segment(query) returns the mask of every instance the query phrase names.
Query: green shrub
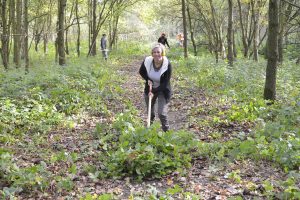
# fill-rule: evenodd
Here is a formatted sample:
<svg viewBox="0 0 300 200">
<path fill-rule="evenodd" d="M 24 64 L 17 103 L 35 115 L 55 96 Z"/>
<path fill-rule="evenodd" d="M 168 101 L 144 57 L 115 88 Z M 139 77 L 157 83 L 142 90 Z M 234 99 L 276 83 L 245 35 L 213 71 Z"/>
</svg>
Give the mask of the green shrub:
<svg viewBox="0 0 300 200">
<path fill-rule="evenodd" d="M 118 130 L 120 134 L 117 138 L 118 141 L 113 145 L 109 144 L 113 148 L 104 148 L 109 150 L 102 150 L 104 151 L 100 156 L 104 166 L 104 174 L 111 177 L 134 176 L 140 179 L 148 177 L 160 177 L 176 170 L 176 171 L 183 172 L 186 168 L 190 167 L 191 157 L 191 152 L 196 146 L 196 142 L 192 134 L 183 131 L 175 132 L 171 131 L 165 133 L 160 131 L 160 129 L 157 124 L 152 126 L 150 128 L 146 128 L 139 126 L 134 126 L 133 124 L 134 119 L 130 119 L 128 112 L 127 114 L 122 114 L 122 119 L 117 118 L 113 126 Z M 103 141 L 102 139 L 101 144 L 107 144 L 110 140 Z M 108 133 L 112 135 L 117 133 Z M 125 119 L 129 119 L 129 121 L 123 120 Z"/>
</svg>

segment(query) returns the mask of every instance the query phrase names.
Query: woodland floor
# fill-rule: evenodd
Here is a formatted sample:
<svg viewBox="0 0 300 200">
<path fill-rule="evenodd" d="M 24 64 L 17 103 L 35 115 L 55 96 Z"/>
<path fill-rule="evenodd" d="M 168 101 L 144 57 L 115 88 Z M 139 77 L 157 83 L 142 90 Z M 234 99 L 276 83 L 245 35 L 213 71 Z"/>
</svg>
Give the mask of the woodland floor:
<svg viewBox="0 0 300 200">
<path fill-rule="evenodd" d="M 69 152 L 76 152 L 80 158 L 76 161 L 77 173 L 73 178 L 75 185 L 72 192 L 60 191 L 55 181 L 51 181 L 51 188 L 44 192 L 36 191 L 24 192 L 19 195 L 17 199 L 78 199 L 86 193 L 94 194 L 113 193 L 120 199 L 128 199 L 130 193 L 142 196 L 152 188 L 156 188 L 161 194 L 167 189 L 177 184 L 185 190 L 199 195 L 204 199 L 225 199 L 235 196 L 241 196 L 245 199 L 264 199 L 262 192 L 264 188 L 259 187 L 264 180 L 282 180 L 284 175 L 280 169 L 274 168 L 271 164 L 264 161 L 258 162 L 247 160 L 241 162 L 223 163 L 213 162 L 203 158 L 194 158 L 191 170 L 190 168 L 187 177 L 182 177 L 175 172 L 160 179 L 150 180 L 145 180 L 141 183 L 136 182 L 129 177 L 121 180 L 108 179 L 106 180 L 92 179 L 88 174 L 84 173 L 84 166 L 90 165 L 97 166 L 101 164 L 97 157 L 99 153 L 97 150 L 97 141 L 93 136 L 93 132 L 97 123 L 110 123 L 110 120 L 100 116 L 95 117 L 88 117 L 71 130 L 55 130 L 39 139 L 34 137 L 28 136 L 23 144 L 27 146 L 10 146 L 16 153 L 18 165 L 25 166 L 39 163 L 45 159 L 50 159 L 52 153 L 62 150 Z M 208 142 L 214 140 L 209 134 L 217 131 L 223 133 L 219 141 L 225 141 L 231 138 L 231 132 L 241 131 L 248 133 L 251 128 L 251 124 L 231 124 L 226 126 L 212 127 L 199 127 L 193 123 L 193 118 L 208 118 L 210 109 L 215 106 L 214 100 L 205 96 L 203 91 L 196 87 L 186 84 L 175 85 L 180 81 L 176 81 L 177 77 L 173 77 L 173 85 L 174 93 L 170 105 L 169 116 L 171 129 L 176 130 L 182 129 L 193 132 L 198 139 Z M 122 67 L 117 72 L 126 80 L 122 86 L 124 90 L 124 99 L 130 100 L 139 112 L 138 115 L 146 121 L 146 116 L 145 105 L 142 94 L 143 88 L 138 71 L 142 59 L 136 59 L 131 63 Z M 68 168 L 67 164 L 57 163 L 49 166 L 48 169 L 54 174 L 63 176 Z M 123 103 L 118 100 L 110 99 L 108 108 L 114 113 L 124 112 Z M 234 170 L 239 170 L 242 180 L 239 184 L 225 177 L 228 172 L 232 172 Z M 199 105 L 204 108 L 206 115 L 194 112 L 192 108 Z M 250 181 L 257 186 L 257 190 L 249 191 L 246 186 Z"/>
</svg>

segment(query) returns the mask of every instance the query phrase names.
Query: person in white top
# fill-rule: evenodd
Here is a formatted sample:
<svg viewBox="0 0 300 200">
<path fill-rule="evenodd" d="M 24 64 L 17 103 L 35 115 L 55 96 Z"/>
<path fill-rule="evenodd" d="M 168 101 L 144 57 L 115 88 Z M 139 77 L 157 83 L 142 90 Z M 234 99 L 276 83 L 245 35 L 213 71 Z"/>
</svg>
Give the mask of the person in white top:
<svg viewBox="0 0 300 200">
<path fill-rule="evenodd" d="M 139 70 L 140 74 L 145 81 L 145 85 L 144 92 L 147 108 L 148 106 L 149 95 L 153 97 L 151 103 L 151 122 L 153 122 L 155 118 L 155 114 L 154 105 L 157 99 L 158 107 L 157 105 L 158 110 L 157 110 L 159 118 L 161 122 L 163 131 L 169 131 L 168 112 L 168 107 L 172 92 L 171 88 L 170 81 L 172 70 L 171 64 L 166 56 L 163 56 L 164 52 L 164 46 L 161 44 L 156 44 L 152 49 L 151 53 L 152 55 L 145 58 Z M 150 85 L 152 86 L 152 90 L 150 92 Z"/>
</svg>

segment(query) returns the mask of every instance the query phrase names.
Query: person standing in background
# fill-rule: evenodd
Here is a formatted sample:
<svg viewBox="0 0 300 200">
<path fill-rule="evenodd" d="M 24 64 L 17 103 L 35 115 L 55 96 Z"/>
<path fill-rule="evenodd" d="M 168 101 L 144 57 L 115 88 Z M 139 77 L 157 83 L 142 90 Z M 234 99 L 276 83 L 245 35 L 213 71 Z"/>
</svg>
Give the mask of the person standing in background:
<svg viewBox="0 0 300 200">
<path fill-rule="evenodd" d="M 181 33 L 179 33 L 176 38 L 177 38 L 178 44 L 178 46 L 183 47 L 184 35 Z"/>
<path fill-rule="evenodd" d="M 167 40 L 165 33 L 162 33 L 158 40 L 158 43 L 160 43 L 164 45 L 165 47 L 167 45 L 169 49 L 170 47 Z"/>
<path fill-rule="evenodd" d="M 106 34 L 103 34 L 101 40 L 101 44 L 100 44 L 103 57 L 105 58 L 106 61 L 108 57 L 107 42 Z"/>
</svg>

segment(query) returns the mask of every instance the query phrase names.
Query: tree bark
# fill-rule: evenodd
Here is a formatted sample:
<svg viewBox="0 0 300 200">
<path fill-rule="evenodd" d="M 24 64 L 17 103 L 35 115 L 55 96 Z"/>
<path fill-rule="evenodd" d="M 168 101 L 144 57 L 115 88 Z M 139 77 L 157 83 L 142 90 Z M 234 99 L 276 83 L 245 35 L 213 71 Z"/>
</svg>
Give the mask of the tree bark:
<svg viewBox="0 0 300 200">
<path fill-rule="evenodd" d="M 217 27 L 216 20 L 215 8 L 214 8 L 212 0 L 209 0 L 210 8 L 212 16 L 212 21 L 213 27 L 212 32 L 215 43 L 214 46 L 214 50 L 216 61 L 217 64 L 219 60 L 219 52 L 223 51 L 222 50 L 222 45 L 221 28 L 218 29 Z"/>
<path fill-rule="evenodd" d="M 65 43 L 65 52 L 68 56 L 69 55 L 69 51 L 68 40 L 68 32 L 69 32 L 68 28 L 66 28 L 65 33 L 65 41 L 64 39 Z"/>
<path fill-rule="evenodd" d="M 234 60 L 233 51 L 233 9 L 232 0 L 228 0 L 228 22 L 227 39 L 228 49 L 228 53 L 227 57 L 229 65 L 232 66 L 233 66 L 233 58 Z"/>
<path fill-rule="evenodd" d="M 29 73 L 29 55 L 28 50 L 29 52 L 28 43 L 28 38 L 29 40 L 28 35 L 28 0 L 24 0 L 24 26 L 23 24 L 24 30 L 24 51 L 25 67 L 25 73 Z"/>
<path fill-rule="evenodd" d="M 78 0 L 76 0 L 75 11 L 77 26 L 77 41 L 76 48 L 78 57 L 80 57 L 80 34 L 81 34 L 79 17 L 78 13 L 79 9 L 79 4 Z"/>
<path fill-rule="evenodd" d="M 69 54 L 69 45 L 68 40 L 69 32 L 69 28 L 72 24 L 74 10 L 76 5 L 76 3 L 77 2 L 73 1 L 72 2 L 71 10 L 69 12 L 70 14 L 67 20 L 67 17 L 65 17 L 65 52 L 68 56 Z"/>
<path fill-rule="evenodd" d="M 249 11 L 249 5 L 248 8 L 246 11 L 246 13 L 247 13 L 245 17 L 246 19 L 245 23 L 244 23 L 242 11 L 241 1 L 239 0 L 237 0 L 238 4 L 239 12 L 239 18 L 242 34 L 242 39 L 243 47 L 244 57 L 246 58 L 248 57 L 249 47 L 250 46 L 249 41 L 248 32 L 250 36 L 250 31 L 248 31 Z M 251 24 L 250 22 L 250 26 L 251 28 Z"/>
<path fill-rule="evenodd" d="M 235 39 L 235 29 L 233 29 L 232 36 L 233 43 L 233 47 L 234 61 L 237 57 L 237 51 Z"/>
<path fill-rule="evenodd" d="M 58 24 L 57 39 L 58 57 L 59 65 L 65 65 L 66 63 L 65 56 L 64 37 L 65 23 L 64 25 L 65 19 L 65 14 L 66 0 L 58 0 Z"/>
<path fill-rule="evenodd" d="M 192 23 L 192 20 L 190 10 L 189 1 L 187 1 L 187 13 L 189 25 L 190 32 L 192 44 L 193 45 L 194 55 L 197 56 L 198 52 L 197 53 L 197 48 L 194 36 L 194 27 Z"/>
<path fill-rule="evenodd" d="M 49 35 L 51 34 L 49 34 L 51 30 L 52 18 L 53 0 L 50 0 L 50 6 L 49 11 L 47 17 L 46 28 L 43 36 L 44 44 L 43 50 L 45 55 L 47 55 L 48 51 L 48 47 Z"/>
<path fill-rule="evenodd" d="M 253 59 L 256 61 L 258 61 L 258 50 L 259 36 L 258 32 L 259 26 L 258 28 L 259 20 L 259 13 L 257 3 L 259 2 L 255 2 L 258 0 L 251 0 L 252 13 L 253 27 Z"/>
<path fill-rule="evenodd" d="M 7 6 L 7 1 L 5 0 L 3 0 L 1 5 L 1 9 L 2 25 L 2 30 L 1 40 L 2 46 L 1 51 L 2 61 L 5 69 L 7 70 L 8 68 L 8 48 L 9 40 L 8 33 L 7 18 L 6 14 Z"/>
<path fill-rule="evenodd" d="M 97 43 L 96 41 L 98 33 L 97 32 L 96 28 L 97 24 L 96 26 L 97 18 L 96 12 L 97 6 L 97 0 L 93 0 L 92 15 L 92 30 L 91 35 L 92 33 L 92 39 L 90 55 L 95 56 L 96 54 L 96 49 L 97 51 L 96 45 L 97 47 L 96 43 Z"/>
<path fill-rule="evenodd" d="M 14 62 L 17 68 L 20 66 L 20 52 L 21 42 L 21 38 L 22 30 L 21 32 L 22 15 L 22 0 L 17 0 L 16 3 L 16 25 L 15 29 L 14 44 Z"/>
<path fill-rule="evenodd" d="M 15 31 L 15 0 L 10 0 L 9 3 L 9 18 L 7 26 L 8 24 L 8 34 L 7 32 L 8 39 L 8 56 L 7 60 L 8 58 L 8 64 L 9 62 L 10 56 L 9 58 L 10 53 L 11 37 L 12 39 Z"/>
<path fill-rule="evenodd" d="M 286 15 L 288 15 L 291 13 L 286 13 L 286 7 L 285 9 L 286 3 L 284 1 L 280 1 L 279 11 L 280 9 L 279 16 L 279 27 L 278 44 L 278 59 L 279 63 L 282 63 L 283 61 L 283 40 L 284 36 L 286 19 Z"/>
<path fill-rule="evenodd" d="M 268 58 L 266 72 L 266 76 L 264 92 L 264 99 L 274 101 L 276 98 L 276 77 L 278 61 L 278 42 L 279 20 L 279 1 L 277 0 L 269 0 L 269 13 L 268 11 L 269 20 L 268 18 L 269 23 L 268 42 L 267 40 L 268 45 L 267 54 L 268 54 Z"/>
<path fill-rule="evenodd" d="M 111 49 L 112 49 L 113 46 L 116 45 L 117 35 L 118 29 L 119 17 L 120 17 L 118 13 L 114 16 L 113 15 L 112 26 L 111 35 L 109 44 Z"/>
<path fill-rule="evenodd" d="M 183 43 L 184 51 L 184 57 L 187 58 L 188 58 L 187 43 L 187 29 L 186 14 L 186 7 L 185 0 L 182 0 L 182 9 L 183 25 L 184 39 Z"/>
</svg>

